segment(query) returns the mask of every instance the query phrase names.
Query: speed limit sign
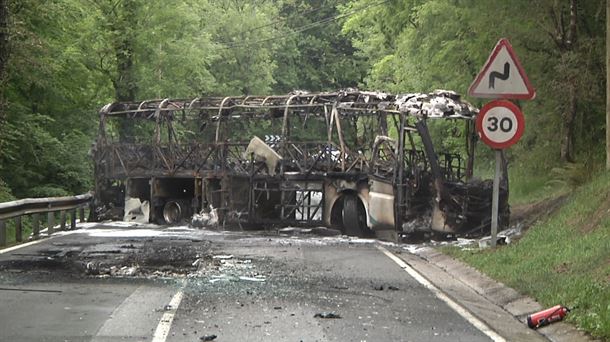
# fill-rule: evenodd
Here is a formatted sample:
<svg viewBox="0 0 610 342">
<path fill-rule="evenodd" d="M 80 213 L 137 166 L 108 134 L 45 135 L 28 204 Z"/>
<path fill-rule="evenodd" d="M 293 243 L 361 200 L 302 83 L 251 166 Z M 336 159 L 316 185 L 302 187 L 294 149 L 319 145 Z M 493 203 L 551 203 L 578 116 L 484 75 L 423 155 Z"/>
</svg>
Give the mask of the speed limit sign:
<svg viewBox="0 0 610 342">
<path fill-rule="evenodd" d="M 516 143 L 521 137 L 524 131 L 525 125 L 524 117 L 520 109 L 514 103 L 504 100 L 496 100 L 485 105 L 481 110 L 476 119 L 476 129 L 482 141 L 489 146 L 495 149 L 505 149 Z"/>
</svg>

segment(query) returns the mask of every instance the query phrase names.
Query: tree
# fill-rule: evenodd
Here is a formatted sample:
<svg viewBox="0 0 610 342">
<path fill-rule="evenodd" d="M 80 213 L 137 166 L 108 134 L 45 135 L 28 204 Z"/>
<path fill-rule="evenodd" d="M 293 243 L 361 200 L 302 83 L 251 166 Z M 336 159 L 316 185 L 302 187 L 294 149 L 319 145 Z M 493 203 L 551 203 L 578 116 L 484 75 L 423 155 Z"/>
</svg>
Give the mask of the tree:
<svg viewBox="0 0 610 342">
<path fill-rule="evenodd" d="M 83 54 L 74 49 L 78 36 L 73 32 L 80 32 L 76 28 L 80 21 L 82 9 L 77 2 L 67 2 L 51 1 L 42 3 L 35 1 L 22 0 L 8 3 L 12 18 L 10 22 L 11 56 L 6 65 L 6 79 L 4 93 L 7 103 L 4 121 L 0 127 L 0 138 L 2 145 L 0 156 L 0 176 L 18 197 L 65 194 L 86 191 L 91 186 L 87 158 L 89 134 L 95 130 L 90 125 L 91 120 L 82 115 L 89 110 L 91 93 L 96 92 L 95 83 L 89 81 L 90 74 L 83 64 Z"/>
<path fill-rule="evenodd" d="M 551 15 L 555 31 L 551 35 L 562 57 L 569 59 L 569 55 L 576 49 L 578 42 L 578 4 L 577 0 L 570 0 L 569 9 L 569 22 L 565 23 L 564 17 L 564 12 L 562 8 L 557 8 L 557 3 L 551 10 Z M 577 75 L 571 74 L 568 69 L 566 80 L 566 84 L 568 88 L 568 102 L 567 107 L 563 111 L 563 136 L 561 142 L 561 151 L 560 149 L 561 160 L 565 162 L 575 162 L 574 150 L 575 136 L 575 122 L 577 114 L 578 99 L 577 96 L 577 83 L 576 79 Z"/>
<path fill-rule="evenodd" d="M 606 0 L 606 170 L 610 170 L 610 0 Z"/>
<path fill-rule="evenodd" d="M 351 16 L 342 29 L 351 37 L 353 44 L 370 65 L 364 84 L 369 88 L 380 88 L 395 92 L 413 91 L 420 92 L 443 88 L 452 89 L 464 94 L 495 43 L 502 37 L 509 38 L 538 93 L 536 100 L 521 103 L 527 118 L 528 126 L 522 141 L 508 152 L 519 155 L 519 161 L 543 173 L 563 160 L 576 160 L 579 156 L 586 162 L 594 162 L 600 156 L 601 118 L 603 90 L 603 38 L 600 34 L 605 24 L 600 14 L 603 5 L 602 1 L 544 0 L 534 3 L 523 0 L 507 1 L 495 0 L 481 1 L 423 0 L 389 1 L 389 2 Z M 363 5 L 364 0 L 352 0 L 344 11 Z M 482 105 L 482 100 L 472 99 L 475 104 Z"/>
<path fill-rule="evenodd" d="M 5 100 L 4 91 L 6 79 L 6 67 L 9 55 L 9 12 L 7 0 L 0 0 L 0 125 L 4 125 L 5 113 Z M 10 190 L 0 177 L 0 200 L 7 200 L 11 198 L 10 194 Z M 0 134 L 0 151 L 2 151 L 3 142 Z"/>
<path fill-rule="evenodd" d="M 328 91 L 351 87 L 357 87 L 365 73 L 364 59 L 355 54 L 356 50 L 349 39 L 342 32 L 343 23 L 346 19 L 339 9 L 341 1 L 333 0 L 318 0 L 314 1 L 294 0 L 286 0 L 280 3 L 280 10 L 279 14 L 282 19 L 278 27 L 283 33 L 275 51 L 275 58 L 278 66 L 274 74 L 277 84 L 274 89 L 279 92 L 284 92 L 300 89 L 315 91 Z"/>
<path fill-rule="evenodd" d="M 6 67 L 9 55 L 9 17 L 8 0 L 0 0 L 0 124 L 4 117 L 4 90 L 6 78 Z"/>
<path fill-rule="evenodd" d="M 273 51 L 277 46 L 275 29 L 271 23 L 277 12 L 273 1 L 260 1 L 255 4 L 251 2 L 211 0 L 204 16 L 208 21 L 207 28 L 211 34 L 215 45 L 214 50 L 215 56 L 210 65 L 210 69 L 215 77 L 217 85 L 212 93 L 219 95 L 266 94 L 270 93 L 275 82 L 273 75 L 277 65 L 273 57 Z"/>
</svg>

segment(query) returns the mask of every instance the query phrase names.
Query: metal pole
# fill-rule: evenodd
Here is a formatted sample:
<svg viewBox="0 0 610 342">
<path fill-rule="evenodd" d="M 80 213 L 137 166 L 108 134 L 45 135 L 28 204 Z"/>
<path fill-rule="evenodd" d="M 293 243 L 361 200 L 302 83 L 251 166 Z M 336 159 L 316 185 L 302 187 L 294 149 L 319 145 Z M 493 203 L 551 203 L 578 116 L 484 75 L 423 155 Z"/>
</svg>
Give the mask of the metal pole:
<svg viewBox="0 0 610 342">
<path fill-rule="evenodd" d="M 50 211 L 47 214 L 47 235 L 52 235 L 54 231 L 54 224 L 55 219 L 54 212 Z"/>
<path fill-rule="evenodd" d="M 76 209 L 72 209 L 70 212 L 70 219 L 71 217 L 70 224 L 70 229 L 72 230 L 76 229 L 76 222 L 77 216 L 76 218 L 77 213 Z"/>
<path fill-rule="evenodd" d="M 0 221 L 0 246 L 4 246 L 7 244 L 7 240 L 6 227 L 5 221 L 1 220 Z"/>
<path fill-rule="evenodd" d="M 497 241 L 498 220 L 499 198 L 499 190 L 501 170 L 502 158 L 502 154 L 501 150 L 495 150 L 496 163 L 495 168 L 495 172 L 493 184 L 492 205 L 491 230 L 491 248 L 496 247 Z"/>
<path fill-rule="evenodd" d="M 66 229 L 66 211 L 64 210 L 63 209 L 60 213 L 60 229 L 61 231 L 65 231 Z"/>
<path fill-rule="evenodd" d="M 40 236 L 40 217 L 39 213 L 36 213 L 32 215 L 32 233 L 33 239 L 38 239 Z"/>
<path fill-rule="evenodd" d="M 16 226 L 15 230 L 16 238 L 16 242 L 22 242 L 23 240 L 22 218 L 21 216 L 20 216 L 19 216 L 15 218 L 15 226 Z"/>
</svg>

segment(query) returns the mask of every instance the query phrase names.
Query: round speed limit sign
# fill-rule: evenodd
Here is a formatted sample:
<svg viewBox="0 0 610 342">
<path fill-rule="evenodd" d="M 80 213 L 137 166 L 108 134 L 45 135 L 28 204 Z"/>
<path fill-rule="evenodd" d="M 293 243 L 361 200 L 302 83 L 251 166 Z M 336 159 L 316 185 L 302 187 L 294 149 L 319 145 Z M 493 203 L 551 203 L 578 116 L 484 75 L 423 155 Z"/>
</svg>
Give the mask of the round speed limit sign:
<svg viewBox="0 0 610 342">
<path fill-rule="evenodd" d="M 485 105 L 481 110 L 476 119 L 476 129 L 482 141 L 489 146 L 495 149 L 504 149 L 516 143 L 521 137 L 524 131 L 525 125 L 525 120 L 521 111 L 516 105 L 509 101 L 503 100 L 496 100 Z"/>
</svg>

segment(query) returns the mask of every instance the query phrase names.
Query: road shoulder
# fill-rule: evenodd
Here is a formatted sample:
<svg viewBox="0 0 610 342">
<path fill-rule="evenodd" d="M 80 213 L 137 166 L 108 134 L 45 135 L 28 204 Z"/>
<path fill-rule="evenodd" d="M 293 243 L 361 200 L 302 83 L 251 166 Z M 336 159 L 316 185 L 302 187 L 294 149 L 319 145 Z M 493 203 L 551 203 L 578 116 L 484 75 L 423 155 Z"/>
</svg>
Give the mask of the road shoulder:
<svg viewBox="0 0 610 342">
<path fill-rule="evenodd" d="M 559 322 L 537 330 L 531 330 L 526 326 L 526 315 L 544 309 L 541 305 L 531 298 L 527 297 L 479 272 L 475 269 L 432 248 L 421 248 L 412 253 L 402 250 L 393 250 L 397 255 L 441 290 L 487 324 L 505 338 L 512 341 L 540 341 L 547 340 L 560 342 L 575 341 L 595 341 L 590 337 L 570 324 L 563 322 Z"/>
</svg>

